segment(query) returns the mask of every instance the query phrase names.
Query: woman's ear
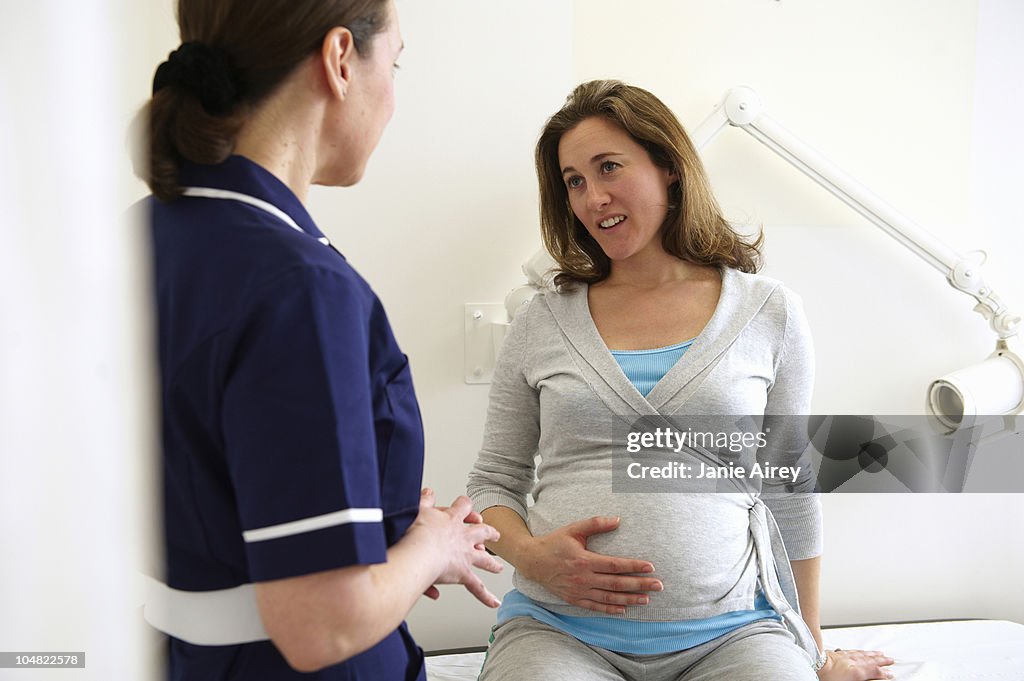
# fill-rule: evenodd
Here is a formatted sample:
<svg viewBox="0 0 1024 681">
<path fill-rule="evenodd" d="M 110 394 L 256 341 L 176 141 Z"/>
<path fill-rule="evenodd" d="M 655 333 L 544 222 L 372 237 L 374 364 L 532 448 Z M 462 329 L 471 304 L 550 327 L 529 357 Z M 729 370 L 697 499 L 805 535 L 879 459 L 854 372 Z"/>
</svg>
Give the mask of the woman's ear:
<svg viewBox="0 0 1024 681">
<path fill-rule="evenodd" d="M 666 178 L 667 182 L 666 187 L 670 189 L 677 186 L 681 186 L 680 179 L 680 173 L 674 168 L 666 168 L 662 170 L 666 173 Z"/>
<path fill-rule="evenodd" d="M 355 56 L 356 49 L 353 34 L 346 28 L 340 25 L 328 32 L 322 43 L 321 59 L 327 84 L 334 96 L 341 100 L 345 99 L 351 78 L 351 63 Z"/>
</svg>

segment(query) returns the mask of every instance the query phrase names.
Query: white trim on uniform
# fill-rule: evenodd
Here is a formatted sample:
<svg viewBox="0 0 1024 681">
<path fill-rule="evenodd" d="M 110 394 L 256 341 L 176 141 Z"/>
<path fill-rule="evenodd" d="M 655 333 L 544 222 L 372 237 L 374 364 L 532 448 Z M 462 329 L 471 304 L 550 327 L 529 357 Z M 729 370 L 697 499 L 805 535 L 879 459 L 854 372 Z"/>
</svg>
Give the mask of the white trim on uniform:
<svg viewBox="0 0 1024 681">
<path fill-rule="evenodd" d="M 260 617 L 253 584 L 243 584 L 233 588 L 211 591 L 186 591 L 171 588 L 162 582 L 147 575 L 141 575 L 143 581 L 144 617 L 151 626 L 174 637 L 194 644 L 211 646 L 236 645 L 269 639 Z M 345 510 L 243 532 L 243 538 L 248 543 L 263 541 L 351 523 L 370 523 L 383 521 L 383 513 L 381 508 L 351 508 Z"/>
<path fill-rule="evenodd" d="M 326 528 L 353 523 L 368 523 L 381 522 L 383 518 L 382 508 L 351 508 L 340 511 L 266 527 L 243 531 L 243 538 L 246 543 L 251 543 L 295 535 Z"/>
<path fill-rule="evenodd" d="M 139 574 L 144 602 L 143 616 L 151 626 L 169 635 L 192 644 L 211 646 L 237 645 L 270 639 L 261 621 L 255 595 L 254 584 L 245 584 L 229 589 L 196 592 L 174 589 L 148 575 Z"/>
<path fill-rule="evenodd" d="M 223 199 L 233 200 L 257 207 L 278 218 L 294 229 L 302 233 L 306 233 L 287 213 L 270 203 L 243 193 L 225 190 L 203 187 L 183 187 L 183 194 L 187 196 L 204 198 Z M 326 237 L 318 237 L 318 241 L 325 245 L 331 245 Z"/>
</svg>

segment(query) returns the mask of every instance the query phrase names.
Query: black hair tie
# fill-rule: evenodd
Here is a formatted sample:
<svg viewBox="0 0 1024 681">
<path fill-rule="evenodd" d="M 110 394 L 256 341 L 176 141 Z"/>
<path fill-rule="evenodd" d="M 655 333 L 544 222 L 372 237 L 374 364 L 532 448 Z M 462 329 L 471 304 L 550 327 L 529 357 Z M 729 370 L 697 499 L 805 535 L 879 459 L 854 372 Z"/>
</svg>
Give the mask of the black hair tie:
<svg viewBox="0 0 1024 681">
<path fill-rule="evenodd" d="M 191 41 L 182 44 L 178 49 L 170 53 L 168 59 L 157 68 L 153 82 L 153 94 L 168 86 L 177 87 L 197 97 L 206 112 L 214 116 L 224 115 L 230 112 L 240 93 L 236 78 L 229 59 L 224 51 L 197 41 Z"/>
</svg>

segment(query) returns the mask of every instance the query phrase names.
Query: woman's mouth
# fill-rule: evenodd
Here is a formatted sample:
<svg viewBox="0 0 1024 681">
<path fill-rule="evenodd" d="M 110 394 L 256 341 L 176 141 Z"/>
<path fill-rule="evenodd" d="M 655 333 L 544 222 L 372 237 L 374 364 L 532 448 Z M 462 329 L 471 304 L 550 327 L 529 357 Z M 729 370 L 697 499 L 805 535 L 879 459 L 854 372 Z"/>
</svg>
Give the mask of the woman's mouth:
<svg viewBox="0 0 1024 681">
<path fill-rule="evenodd" d="M 618 215 L 607 218 L 599 223 L 599 227 L 604 230 L 610 229 L 614 227 L 627 219 L 626 216 Z"/>
</svg>

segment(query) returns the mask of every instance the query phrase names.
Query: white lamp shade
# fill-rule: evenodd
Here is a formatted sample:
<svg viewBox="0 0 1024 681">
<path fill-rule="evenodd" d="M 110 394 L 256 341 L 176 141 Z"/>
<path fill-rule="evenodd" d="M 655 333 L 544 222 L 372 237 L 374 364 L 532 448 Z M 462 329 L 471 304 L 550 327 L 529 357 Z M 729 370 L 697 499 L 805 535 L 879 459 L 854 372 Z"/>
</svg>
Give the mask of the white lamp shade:
<svg viewBox="0 0 1024 681">
<path fill-rule="evenodd" d="M 982 362 L 947 375 L 933 382 L 928 391 L 928 409 L 946 426 L 954 429 L 960 426 L 964 419 L 980 415 L 999 415 L 1016 413 L 1024 402 L 1024 372 L 1019 364 L 1010 357 L 1003 355 L 995 355 Z"/>
</svg>

